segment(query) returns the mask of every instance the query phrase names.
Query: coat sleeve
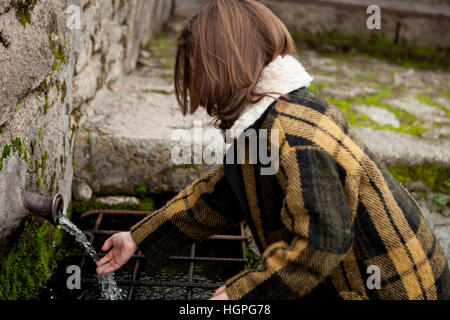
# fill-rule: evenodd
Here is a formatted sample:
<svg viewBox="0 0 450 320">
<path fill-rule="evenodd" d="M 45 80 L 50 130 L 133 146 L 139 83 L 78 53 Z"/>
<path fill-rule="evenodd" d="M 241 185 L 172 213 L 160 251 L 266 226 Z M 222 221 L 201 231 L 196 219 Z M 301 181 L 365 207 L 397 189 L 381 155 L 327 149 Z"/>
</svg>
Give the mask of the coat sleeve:
<svg viewBox="0 0 450 320">
<path fill-rule="evenodd" d="M 310 292 L 330 275 L 351 248 L 353 240 L 353 222 L 346 195 L 345 188 L 346 173 L 330 155 L 321 149 L 308 147 L 294 148 L 289 147 L 288 151 L 281 153 L 279 179 L 285 181 L 280 184 L 284 190 L 284 197 L 281 213 L 281 219 L 286 228 L 292 233 L 289 241 L 282 241 L 271 244 L 263 253 L 260 269 L 253 271 L 245 271 L 226 281 L 226 290 L 231 300 L 244 299 L 299 299 Z"/>
<path fill-rule="evenodd" d="M 219 166 L 219 169 L 204 176 L 182 191 L 162 208 L 142 220 L 131 228 L 131 235 L 138 247 L 149 260 L 157 261 L 177 251 L 181 248 L 207 238 L 239 223 L 244 219 L 233 193 L 230 188 L 225 176 L 223 166 Z"/>
</svg>

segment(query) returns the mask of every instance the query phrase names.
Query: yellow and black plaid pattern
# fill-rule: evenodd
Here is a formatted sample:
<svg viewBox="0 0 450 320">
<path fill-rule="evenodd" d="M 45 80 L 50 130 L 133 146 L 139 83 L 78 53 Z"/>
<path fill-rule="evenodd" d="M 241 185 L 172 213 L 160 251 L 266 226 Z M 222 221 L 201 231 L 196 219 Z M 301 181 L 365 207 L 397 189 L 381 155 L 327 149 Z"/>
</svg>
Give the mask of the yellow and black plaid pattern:
<svg viewBox="0 0 450 320">
<path fill-rule="evenodd" d="M 132 227 L 131 232 L 134 240 L 149 260 L 154 262 L 164 258 L 169 254 L 177 251 L 181 248 L 209 237 L 243 221 L 239 206 L 234 198 L 224 175 L 223 165 L 216 171 L 208 174 L 195 182 L 170 201 L 162 208 L 147 217 Z"/>
<path fill-rule="evenodd" d="M 257 238 L 263 248 L 262 264 L 258 270 L 243 272 L 226 281 L 227 292 L 231 299 L 295 299 L 311 297 L 317 294 L 322 297 L 334 294 L 341 299 L 449 299 L 450 276 L 444 253 L 413 199 L 356 137 L 338 112 L 308 90 L 302 89 L 292 93 L 289 100 L 275 102 L 261 123 L 260 128 L 279 131 L 280 170 L 276 176 L 261 176 L 259 165 L 244 164 L 240 166 L 246 198 Z M 133 239 L 147 254 L 160 255 L 205 238 L 244 219 L 222 168 L 189 187 L 163 208 L 132 228 Z M 367 268 L 373 265 L 378 266 L 381 272 L 381 288 L 369 290 L 366 283 L 368 277 Z"/>
</svg>

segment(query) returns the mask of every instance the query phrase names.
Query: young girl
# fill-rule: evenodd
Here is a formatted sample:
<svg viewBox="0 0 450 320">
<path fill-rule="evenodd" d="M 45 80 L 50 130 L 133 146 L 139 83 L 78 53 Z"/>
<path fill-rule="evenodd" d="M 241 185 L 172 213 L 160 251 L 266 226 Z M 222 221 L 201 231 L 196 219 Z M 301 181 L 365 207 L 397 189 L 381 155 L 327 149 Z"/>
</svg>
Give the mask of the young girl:
<svg viewBox="0 0 450 320">
<path fill-rule="evenodd" d="M 212 299 L 295 299 L 315 297 L 349 299 L 449 299 L 450 271 L 442 250 L 415 202 L 406 191 L 373 156 L 353 133 L 341 114 L 308 89 L 312 79 L 294 56 L 294 44 L 288 31 L 279 19 L 261 3 L 253 0 L 213 0 L 186 24 L 179 37 L 175 73 L 176 94 L 183 114 L 192 113 L 203 106 L 222 130 L 230 129 L 227 136 L 235 139 L 230 151 L 245 156 L 243 164 L 227 161 L 216 170 L 193 183 L 162 208 L 132 227 L 131 231 L 115 234 L 106 241 L 102 249 L 109 252 L 98 264 L 97 273 L 109 273 L 124 265 L 139 247 L 148 259 L 154 260 L 169 255 L 180 248 L 205 239 L 245 220 L 248 224 L 263 256 L 260 269 L 243 271 L 230 279 L 216 292 Z M 242 151 L 238 147 L 240 137 L 249 138 L 255 134 L 259 141 L 266 139 L 267 152 L 278 157 L 277 171 L 272 174 L 262 174 L 265 164 L 248 161 L 253 149 L 246 144 Z"/>
</svg>

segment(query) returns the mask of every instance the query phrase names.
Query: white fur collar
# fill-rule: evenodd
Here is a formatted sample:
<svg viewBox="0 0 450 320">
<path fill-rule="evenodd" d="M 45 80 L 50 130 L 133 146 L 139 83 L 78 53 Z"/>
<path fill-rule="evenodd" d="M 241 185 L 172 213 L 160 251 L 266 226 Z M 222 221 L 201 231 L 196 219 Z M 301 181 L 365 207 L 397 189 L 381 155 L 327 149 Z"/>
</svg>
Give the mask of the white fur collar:
<svg viewBox="0 0 450 320">
<path fill-rule="evenodd" d="M 279 56 L 263 69 L 262 73 L 256 87 L 256 92 L 277 92 L 283 94 L 287 94 L 298 89 L 305 87 L 309 87 L 313 79 L 305 70 L 301 63 L 291 55 L 284 56 L 286 57 Z M 250 126 L 263 115 L 263 114 L 279 95 L 271 94 L 275 98 L 265 97 L 259 102 L 255 104 L 251 104 L 247 105 L 239 117 L 228 131 L 228 138 L 237 138 Z"/>
</svg>

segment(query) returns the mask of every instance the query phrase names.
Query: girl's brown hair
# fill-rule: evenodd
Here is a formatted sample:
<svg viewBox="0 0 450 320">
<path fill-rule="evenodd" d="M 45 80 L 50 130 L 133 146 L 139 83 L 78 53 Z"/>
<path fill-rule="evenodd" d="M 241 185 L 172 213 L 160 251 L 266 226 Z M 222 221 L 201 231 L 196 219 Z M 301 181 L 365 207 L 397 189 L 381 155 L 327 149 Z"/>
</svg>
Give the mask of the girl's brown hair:
<svg viewBox="0 0 450 320">
<path fill-rule="evenodd" d="M 195 112 L 200 106 L 205 107 L 209 115 L 215 117 L 215 122 L 221 130 L 230 128 L 248 103 L 255 103 L 270 93 L 258 93 L 254 90 L 263 68 L 280 55 L 291 55 L 294 51 L 294 43 L 286 27 L 267 7 L 255 0 L 213 0 L 195 16 L 187 22 L 178 38 L 178 45 L 175 69 L 175 89 L 178 102 L 184 115 Z"/>
</svg>

